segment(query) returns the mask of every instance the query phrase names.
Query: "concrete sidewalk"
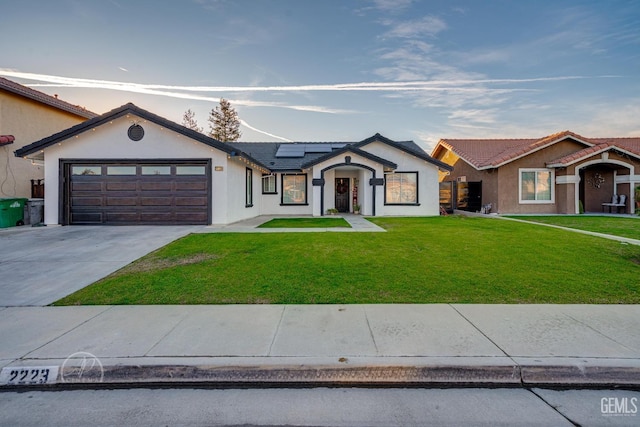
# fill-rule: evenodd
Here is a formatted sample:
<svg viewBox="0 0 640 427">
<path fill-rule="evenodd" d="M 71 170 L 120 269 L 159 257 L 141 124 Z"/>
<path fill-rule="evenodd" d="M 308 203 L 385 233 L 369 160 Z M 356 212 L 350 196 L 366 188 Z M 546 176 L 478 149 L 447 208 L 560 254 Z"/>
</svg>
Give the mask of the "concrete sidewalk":
<svg viewBox="0 0 640 427">
<path fill-rule="evenodd" d="M 640 305 L 491 305 L 435 304 L 431 305 L 273 305 L 16 307 L 0 308 L 0 363 L 2 367 L 57 367 L 56 381 L 66 386 L 145 385 L 153 384 L 222 385 L 379 385 L 574 386 L 615 386 L 640 387 Z M 5 385 L 10 369 L 3 369 Z"/>
</svg>

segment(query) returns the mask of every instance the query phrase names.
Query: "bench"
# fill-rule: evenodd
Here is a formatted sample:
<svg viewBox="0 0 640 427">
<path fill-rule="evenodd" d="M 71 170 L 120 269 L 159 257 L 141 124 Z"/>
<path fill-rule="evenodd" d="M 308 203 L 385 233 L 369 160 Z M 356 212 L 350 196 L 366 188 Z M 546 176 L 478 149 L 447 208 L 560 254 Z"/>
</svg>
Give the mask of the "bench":
<svg viewBox="0 0 640 427">
<path fill-rule="evenodd" d="M 605 212 L 605 207 L 609 207 L 609 213 L 613 212 L 611 211 L 614 206 L 619 214 L 621 208 L 625 209 L 626 205 L 626 195 L 622 195 L 618 196 L 617 194 L 614 194 L 610 203 L 602 203 L 602 211 Z"/>
</svg>

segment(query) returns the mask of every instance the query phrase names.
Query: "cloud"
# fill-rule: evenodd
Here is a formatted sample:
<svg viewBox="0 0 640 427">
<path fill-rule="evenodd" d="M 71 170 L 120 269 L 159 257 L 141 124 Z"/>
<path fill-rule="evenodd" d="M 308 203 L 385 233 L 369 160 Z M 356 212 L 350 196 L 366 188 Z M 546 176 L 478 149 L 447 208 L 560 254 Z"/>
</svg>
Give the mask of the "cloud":
<svg viewBox="0 0 640 427">
<path fill-rule="evenodd" d="M 161 96 L 183 99 L 187 99 L 219 103 L 220 98 L 184 92 L 235 92 L 234 87 L 199 87 L 156 85 L 77 78 L 28 73 L 5 69 L 0 69 L 0 75 L 5 76 L 35 81 L 48 82 L 44 84 L 38 83 L 26 85 L 33 87 L 66 87 L 79 88 L 102 89 Z M 335 109 L 322 106 L 306 105 L 291 105 L 282 103 L 247 100 L 229 100 L 232 104 L 253 107 L 270 107 L 291 109 L 299 111 L 316 112 L 330 114 L 344 114 L 355 113 L 351 110 Z M 243 87 L 237 87 L 238 91 L 242 91 Z"/>
<path fill-rule="evenodd" d="M 216 103 L 220 101 L 220 97 L 208 95 L 208 93 L 279 93 L 295 93 L 321 91 L 354 92 L 376 92 L 385 97 L 402 99 L 420 108 L 442 108 L 447 110 L 448 120 L 453 124 L 464 122 L 468 125 L 482 125 L 496 123 L 498 114 L 496 107 L 508 101 L 512 93 L 539 92 L 538 83 L 580 79 L 614 77 L 612 76 L 561 76 L 520 79 L 500 79 L 478 78 L 474 74 L 461 72 L 453 68 L 440 64 L 437 77 L 429 80 L 319 84 L 288 86 L 185 86 L 137 83 L 76 78 L 28 73 L 5 69 L 0 69 L 0 75 L 41 82 L 27 85 L 34 87 L 63 87 L 111 90 Z M 234 105 L 261 108 L 284 108 L 292 110 L 328 114 L 352 114 L 357 112 L 352 110 L 340 109 L 319 105 L 308 105 L 247 99 L 229 100 Z M 287 139 L 251 127 L 248 123 L 244 125 L 249 128 L 278 139 Z"/>
<path fill-rule="evenodd" d="M 373 2 L 375 8 L 384 11 L 397 11 L 405 9 L 410 6 L 413 0 L 374 0 Z"/>
<path fill-rule="evenodd" d="M 128 72 L 129 70 L 123 67 L 118 67 L 118 69 L 122 70 L 120 71 Z"/>
<path fill-rule="evenodd" d="M 426 16 L 419 20 L 398 22 L 390 21 L 383 22 L 384 25 L 391 27 L 390 30 L 383 34 L 383 37 L 388 38 L 414 38 L 426 36 L 433 36 L 446 29 L 447 27 L 446 23 L 439 18 L 431 16 Z"/>
</svg>

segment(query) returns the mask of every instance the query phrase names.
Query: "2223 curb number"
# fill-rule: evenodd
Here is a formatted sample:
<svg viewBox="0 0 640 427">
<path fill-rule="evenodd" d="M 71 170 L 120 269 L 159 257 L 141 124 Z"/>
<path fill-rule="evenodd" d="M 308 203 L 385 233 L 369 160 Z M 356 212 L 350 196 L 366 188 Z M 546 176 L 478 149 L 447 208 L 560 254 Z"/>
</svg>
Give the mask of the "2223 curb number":
<svg viewBox="0 0 640 427">
<path fill-rule="evenodd" d="M 58 370 L 59 370 L 58 366 L 48 366 L 44 367 L 7 367 L 3 368 L 0 374 L 0 385 L 29 385 L 54 384 L 57 382 Z"/>
</svg>

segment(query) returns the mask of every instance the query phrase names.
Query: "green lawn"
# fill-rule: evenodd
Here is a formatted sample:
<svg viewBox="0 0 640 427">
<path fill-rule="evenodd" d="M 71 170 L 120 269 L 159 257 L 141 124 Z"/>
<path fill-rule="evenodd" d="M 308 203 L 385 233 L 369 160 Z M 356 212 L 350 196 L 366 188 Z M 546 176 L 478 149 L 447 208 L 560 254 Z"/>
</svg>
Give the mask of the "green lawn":
<svg viewBox="0 0 640 427">
<path fill-rule="evenodd" d="M 640 303 L 640 247 L 538 225 L 485 218 L 448 216 L 423 218 L 374 218 L 373 222 L 387 229 L 388 233 L 281 233 L 195 234 L 187 236 L 133 263 L 103 280 L 59 301 L 56 305 L 95 304 L 126 304 L 329 303 Z"/>
<path fill-rule="evenodd" d="M 563 215 L 559 216 L 511 216 L 517 219 L 555 225 L 595 232 L 608 234 L 640 240 L 640 218 L 601 216 L 569 215 Z"/>
<path fill-rule="evenodd" d="M 279 218 L 273 219 L 259 226 L 259 228 L 330 228 L 334 227 L 345 228 L 350 228 L 349 223 L 341 217 L 333 218 L 328 218 L 324 217 L 320 218 L 308 217 L 310 218 Z"/>
</svg>

